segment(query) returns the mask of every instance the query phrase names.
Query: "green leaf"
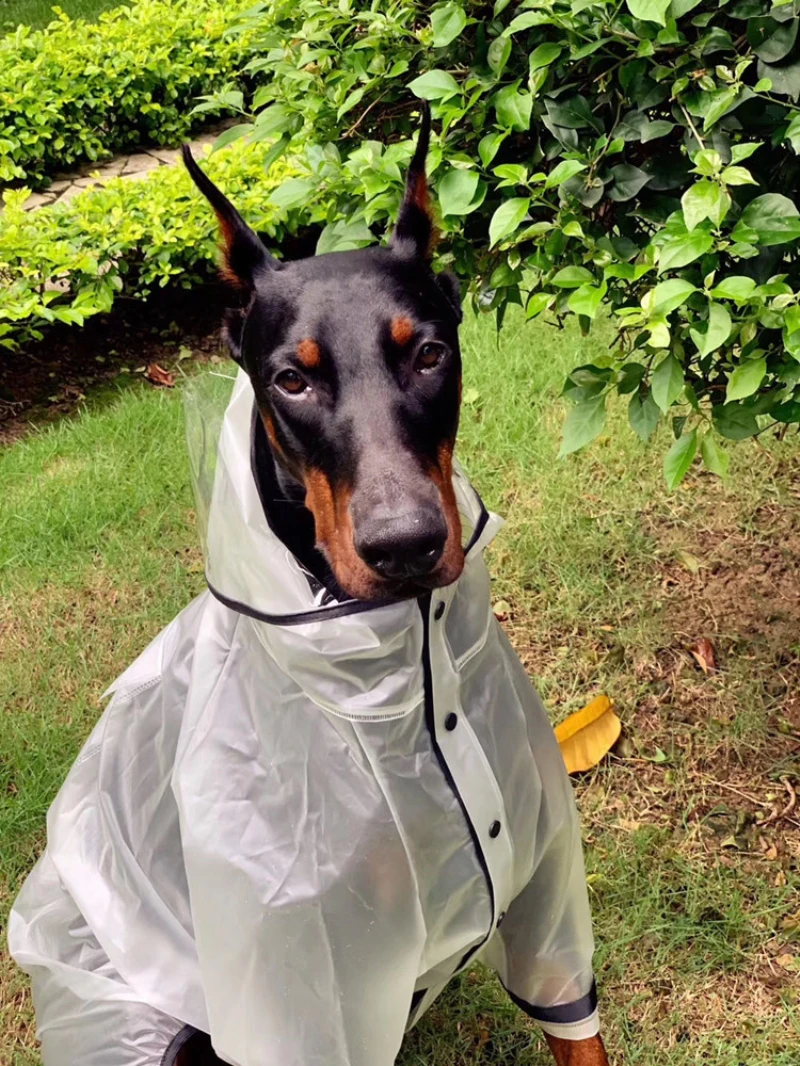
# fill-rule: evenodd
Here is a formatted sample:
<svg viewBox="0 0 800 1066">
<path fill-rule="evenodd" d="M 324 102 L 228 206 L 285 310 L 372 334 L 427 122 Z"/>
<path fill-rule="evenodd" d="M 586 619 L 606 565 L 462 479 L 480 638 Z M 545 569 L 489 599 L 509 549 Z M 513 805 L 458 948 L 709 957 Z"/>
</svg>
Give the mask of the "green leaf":
<svg viewBox="0 0 800 1066">
<path fill-rule="evenodd" d="M 736 86 L 719 90 L 713 94 L 712 102 L 705 112 L 704 121 L 704 132 L 710 130 L 728 110 L 736 100 L 739 94 L 739 90 Z"/>
<path fill-rule="evenodd" d="M 788 55 L 792 50 L 797 37 L 799 21 L 795 18 L 784 22 L 780 22 L 768 17 L 751 17 L 747 23 L 747 37 L 753 51 L 760 59 L 767 63 L 777 63 Z"/>
<path fill-rule="evenodd" d="M 756 283 L 752 278 L 741 275 L 734 275 L 724 279 L 710 291 L 710 295 L 716 299 L 722 298 L 731 299 L 738 303 L 745 302 L 753 293 L 756 287 Z"/>
<path fill-rule="evenodd" d="M 690 433 L 681 435 L 673 444 L 665 456 L 663 466 L 666 483 L 669 490 L 673 491 L 683 480 L 697 454 L 698 448 L 698 437 L 697 430 L 693 429 Z"/>
<path fill-rule="evenodd" d="M 607 291 L 607 284 L 603 281 L 600 286 L 582 285 L 573 292 L 568 301 L 568 307 L 574 313 L 593 319 Z"/>
<path fill-rule="evenodd" d="M 713 149 L 700 149 L 693 157 L 693 161 L 695 165 L 695 171 L 706 177 L 711 177 L 716 175 L 723 167 L 723 160 L 719 153 Z"/>
<path fill-rule="evenodd" d="M 635 19 L 654 22 L 662 26 L 666 26 L 666 12 L 670 5 L 670 0 L 626 0 L 626 6 Z"/>
<path fill-rule="evenodd" d="M 730 206 L 731 200 L 727 193 L 715 182 L 708 180 L 699 180 L 685 192 L 681 200 L 686 228 L 690 232 L 706 219 L 710 219 L 716 227 L 720 226 Z"/>
<path fill-rule="evenodd" d="M 511 53 L 512 47 L 512 40 L 504 35 L 495 39 L 488 48 L 487 56 L 487 60 L 491 69 L 498 79 L 501 75 L 507 63 Z"/>
<path fill-rule="evenodd" d="M 244 123 L 229 128 L 223 131 L 215 140 L 211 150 L 212 154 L 229 144 L 251 133 L 255 128 L 254 124 L 250 123 Z"/>
<path fill-rule="evenodd" d="M 646 367 L 640 363 L 627 363 L 620 369 L 617 385 L 617 390 L 620 395 L 625 395 L 637 390 L 646 373 Z"/>
<path fill-rule="evenodd" d="M 552 284 L 561 288 L 577 288 L 582 285 L 586 284 L 590 284 L 594 281 L 594 277 L 588 269 L 580 266 L 567 266 L 558 271 L 552 280 Z"/>
<path fill-rule="evenodd" d="M 675 128 L 675 124 L 666 120 L 650 120 L 642 127 L 641 136 L 642 143 L 648 143 L 651 141 L 667 135 Z"/>
<path fill-rule="evenodd" d="M 778 65 L 771 65 L 759 60 L 758 67 L 759 78 L 768 78 L 772 83 L 771 92 L 776 95 L 787 95 L 796 101 L 800 92 L 800 62 L 798 61 L 788 63 L 784 62 Z"/>
<path fill-rule="evenodd" d="M 360 87 L 349 93 L 337 111 L 337 120 L 340 119 L 362 100 L 366 92 L 366 87 Z"/>
<path fill-rule="evenodd" d="M 529 129 L 532 109 L 532 95 L 527 92 L 520 92 L 514 84 L 505 87 L 495 94 L 494 103 L 499 124 L 509 129 L 524 132 Z"/>
<path fill-rule="evenodd" d="M 343 218 L 333 223 L 329 223 L 323 230 L 317 243 L 316 254 L 319 255 L 334 251 L 346 251 L 364 247 L 373 243 L 376 239 L 364 221 L 349 222 Z"/>
<path fill-rule="evenodd" d="M 651 180 L 651 176 L 641 169 L 630 164 L 620 164 L 611 168 L 610 172 L 614 182 L 608 193 L 611 199 L 619 202 L 628 200 L 635 196 L 645 184 Z"/>
<path fill-rule="evenodd" d="M 726 307 L 722 304 L 709 301 L 707 325 L 704 332 L 691 328 L 689 332 L 701 356 L 707 355 L 719 348 L 727 339 L 730 334 L 732 326 L 730 315 Z"/>
<path fill-rule="evenodd" d="M 755 414 L 751 408 L 742 406 L 738 401 L 717 406 L 712 409 L 714 424 L 719 433 L 727 439 L 738 440 L 746 439 L 755 435 L 759 429 Z"/>
<path fill-rule="evenodd" d="M 477 207 L 476 196 L 480 179 L 477 171 L 457 169 L 452 167 L 437 184 L 436 189 L 443 216 L 452 215 L 466 215 Z"/>
<path fill-rule="evenodd" d="M 548 66 L 559 56 L 563 49 L 561 45 L 550 43 L 545 43 L 536 47 L 529 57 L 529 72 L 532 73 L 541 68 Z"/>
<path fill-rule="evenodd" d="M 563 160 L 548 174 L 543 188 L 548 189 L 561 184 L 582 171 L 586 169 L 586 164 L 580 162 L 576 160 Z"/>
<path fill-rule="evenodd" d="M 791 120 L 784 134 L 784 140 L 788 140 L 791 144 L 795 154 L 800 154 L 800 114 L 795 114 Z"/>
<path fill-rule="evenodd" d="M 554 294 L 545 292 L 537 292 L 531 296 L 526 305 L 526 319 L 534 318 L 548 308 L 554 302 L 556 298 Z"/>
<path fill-rule="evenodd" d="M 525 30 L 537 25 L 541 25 L 543 20 L 540 12 L 535 11 L 533 12 L 525 12 L 515 17 L 509 24 L 503 32 L 505 36 L 510 36 L 514 34 Z"/>
<path fill-rule="evenodd" d="M 730 458 L 729 454 L 719 445 L 713 433 L 709 431 L 703 436 L 701 444 L 701 453 L 703 461 L 707 469 L 724 480 L 727 476 Z"/>
<path fill-rule="evenodd" d="M 287 209 L 297 206 L 305 202 L 318 185 L 313 180 L 293 178 L 283 183 L 270 194 L 269 201 L 277 206 Z"/>
<path fill-rule="evenodd" d="M 606 417 L 606 411 L 605 406 L 606 394 L 604 393 L 576 405 L 569 413 L 564 425 L 561 447 L 559 453 L 560 458 L 585 446 L 597 437 L 604 428 Z"/>
<path fill-rule="evenodd" d="M 447 98 L 458 93 L 460 89 L 453 76 L 445 71 L 434 69 L 423 74 L 412 81 L 409 86 L 410 90 L 419 98 L 427 100 L 437 100 Z"/>
<path fill-rule="evenodd" d="M 643 399 L 638 391 L 632 395 L 628 410 L 629 423 L 634 431 L 641 440 L 647 444 L 661 417 L 661 412 L 653 399 L 651 390 L 647 389 Z"/>
<path fill-rule="evenodd" d="M 696 229 L 690 234 L 682 235 L 669 241 L 661 246 L 659 250 L 658 265 L 659 272 L 683 267 L 689 264 L 710 250 L 714 242 L 713 235 L 705 230 Z"/>
<path fill-rule="evenodd" d="M 491 133 L 484 136 L 479 143 L 478 148 L 478 152 L 484 167 L 488 167 L 494 158 L 501 145 L 507 136 L 505 132 L 500 131 Z"/>
<path fill-rule="evenodd" d="M 662 412 L 666 413 L 674 402 L 680 395 L 684 386 L 684 373 L 682 365 L 673 354 L 669 353 L 658 365 L 652 375 L 651 382 L 652 395 L 655 402 Z"/>
<path fill-rule="evenodd" d="M 731 236 L 735 240 L 746 239 L 736 233 L 742 228 L 751 229 L 757 233 L 760 245 L 773 246 L 787 243 L 797 240 L 800 236 L 800 213 L 791 199 L 779 193 L 768 193 L 752 200 L 745 208 Z"/>
<path fill-rule="evenodd" d="M 294 115 L 290 108 L 282 104 L 273 104 L 259 113 L 255 124 L 260 137 L 268 136 L 289 131 Z"/>
<path fill-rule="evenodd" d="M 683 279 L 676 278 L 659 283 L 652 291 L 651 316 L 663 316 L 683 305 L 691 294 L 697 291 L 696 286 Z"/>
<path fill-rule="evenodd" d="M 765 357 L 749 358 L 739 364 L 729 376 L 726 394 L 726 402 L 743 399 L 754 394 L 759 388 L 766 374 L 767 365 Z"/>
<path fill-rule="evenodd" d="M 721 172 L 721 180 L 727 184 L 736 186 L 749 184 L 754 185 L 760 184 L 754 180 L 749 170 L 743 167 L 731 165 L 727 167 Z"/>
<path fill-rule="evenodd" d="M 516 231 L 520 224 L 527 214 L 530 204 L 530 198 L 511 198 L 503 202 L 496 210 L 489 224 L 490 247 L 494 247 L 498 243 Z"/>
<path fill-rule="evenodd" d="M 445 47 L 458 37 L 466 26 L 467 18 L 464 9 L 456 3 L 449 3 L 441 7 L 434 9 L 432 13 L 431 18 L 434 34 L 433 41 L 434 47 Z"/>
<path fill-rule="evenodd" d="M 738 164 L 751 156 L 757 149 L 761 147 L 763 142 L 751 142 L 741 144 L 733 145 L 731 149 L 731 164 Z"/>
<path fill-rule="evenodd" d="M 548 115 L 555 125 L 567 129 L 580 129 L 597 125 L 597 121 L 592 114 L 588 101 L 583 97 L 577 94 L 566 98 L 557 100 L 547 99 L 546 104 Z"/>
</svg>

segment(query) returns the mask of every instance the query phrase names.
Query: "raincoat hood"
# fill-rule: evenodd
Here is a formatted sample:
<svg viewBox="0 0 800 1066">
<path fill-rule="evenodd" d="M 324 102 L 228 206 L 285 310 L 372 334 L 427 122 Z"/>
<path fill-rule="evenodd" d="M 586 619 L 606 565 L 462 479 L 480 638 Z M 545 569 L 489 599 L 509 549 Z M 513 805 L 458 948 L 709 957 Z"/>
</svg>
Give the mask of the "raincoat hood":
<svg viewBox="0 0 800 1066">
<path fill-rule="evenodd" d="M 269 501 L 262 499 L 254 472 L 254 447 L 257 412 L 252 386 L 245 372 L 240 370 L 232 390 L 230 378 L 209 374 L 189 386 L 186 403 L 187 442 L 209 589 L 216 598 L 233 609 L 270 625 L 258 630 L 271 655 L 317 704 L 344 717 L 395 717 L 409 712 L 418 702 L 422 686 L 420 613 L 415 599 L 380 605 L 354 600 L 339 601 L 308 572 L 272 530 L 268 518 Z M 456 461 L 453 479 L 467 561 L 478 557 L 503 523 L 499 516 L 489 513 Z"/>
<path fill-rule="evenodd" d="M 404 1036 L 452 978 L 479 957 L 495 971 L 515 1002 L 554 1035 L 579 1040 L 599 1031 L 591 961 L 593 944 L 577 817 L 570 784 L 546 713 L 491 610 L 490 580 L 481 551 L 498 527 L 457 467 L 455 486 L 467 547 L 464 570 L 457 582 L 414 600 L 382 605 L 334 601 L 269 528 L 251 463 L 254 401 L 248 379 L 209 376 L 189 397 L 188 434 L 209 588 L 183 610 L 111 687 L 109 701 L 50 809 L 46 849 L 23 887 L 9 918 L 9 946 L 31 978 L 44 1066 L 172 1066 L 183 1043 L 205 1034 L 221 1060 L 234 1066 L 392 1066 Z"/>
</svg>

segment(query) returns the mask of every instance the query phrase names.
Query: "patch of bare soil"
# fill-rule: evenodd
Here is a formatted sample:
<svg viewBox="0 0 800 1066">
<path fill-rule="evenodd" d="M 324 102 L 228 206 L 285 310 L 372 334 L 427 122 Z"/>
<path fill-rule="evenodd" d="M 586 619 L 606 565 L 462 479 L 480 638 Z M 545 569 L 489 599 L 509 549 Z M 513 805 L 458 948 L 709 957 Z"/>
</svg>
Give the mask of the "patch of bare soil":
<svg viewBox="0 0 800 1066">
<path fill-rule="evenodd" d="M 800 506 L 789 502 L 759 507 L 745 523 L 706 531 L 700 539 L 683 529 L 680 534 L 681 545 L 674 564 L 666 567 L 665 582 L 670 594 L 669 616 L 676 631 L 691 636 L 713 638 L 729 651 L 751 647 L 780 662 L 800 648 Z M 668 545 L 676 539 L 674 529 L 664 538 Z"/>
<path fill-rule="evenodd" d="M 52 326 L 43 340 L 14 353 L 0 353 L 0 445 L 14 441 L 32 428 L 74 412 L 84 401 L 89 391 L 126 375 L 142 375 L 156 387 L 168 387 L 177 363 L 186 359 L 207 360 L 221 353 L 219 328 L 226 301 L 222 287 L 212 283 L 192 290 L 172 289 L 160 292 L 145 303 L 120 301 L 111 314 L 90 318 L 84 327 Z"/>
</svg>

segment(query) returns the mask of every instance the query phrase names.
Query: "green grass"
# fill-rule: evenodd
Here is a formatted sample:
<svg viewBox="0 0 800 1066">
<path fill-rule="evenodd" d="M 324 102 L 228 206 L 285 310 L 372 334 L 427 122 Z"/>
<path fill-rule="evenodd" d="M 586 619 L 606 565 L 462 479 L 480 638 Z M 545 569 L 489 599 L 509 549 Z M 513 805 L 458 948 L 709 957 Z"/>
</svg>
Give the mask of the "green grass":
<svg viewBox="0 0 800 1066">
<path fill-rule="evenodd" d="M 490 323 L 468 321 L 463 333 L 466 373 L 460 456 L 488 503 L 509 519 L 490 552 L 496 598 L 510 605 L 509 633 L 557 719 L 604 691 L 614 697 L 627 734 L 626 750 L 577 782 L 584 825 L 605 1028 L 616 1061 L 631 1066 L 797 1066 L 800 1056 L 798 872 L 800 836 L 791 818 L 759 827 L 753 817 L 784 803 L 782 778 L 798 781 L 797 649 L 757 639 L 721 618 L 715 590 L 730 550 L 748 574 L 768 548 L 794 560 L 798 447 L 738 448 L 730 488 L 696 473 L 674 497 L 663 489 L 659 445 L 646 451 L 622 425 L 623 414 L 613 412 L 612 432 L 583 455 L 556 462 L 561 406 L 555 402 L 566 368 L 601 355 L 608 338 L 522 325 L 514 319 L 497 346 Z M 0 896 L 8 903 L 43 842 L 45 809 L 99 712 L 101 691 L 203 584 L 184 455 L 180 393 L 141 387 L 126 390 L 0 453 Z M 540 1066 L 548 1061 L 532 1025 L 511 1007 L 493 980 L 477 968 L 455 982 L 405 1044 L 401 1066 Z M 0 962 L 0 1065 L 31 1066 L 37 1063 L 23 981 L 8 962 Z M 712 637 L 722 669 L 710 678 L 700 673 L 687 650 L 700 635 Z M 730 587 L 744 613 L 775 612 L 745 586 Z M 789 735 L 774 728 L 778 717 L 789 720 Z"/>
<path fill-rule="evenodd" d="M 56 0 L 0 0 L 0 32 L 11 32 L 17 25 L 26 25 L 38 28 L 45 26 L 55 18 L 52 9 Z M 73 19 L 81 18 L 93 22 L 101 12 L 112 7 L 121 6 L 121 0 L 60 0 L 59 6 Z"/>
</svg>

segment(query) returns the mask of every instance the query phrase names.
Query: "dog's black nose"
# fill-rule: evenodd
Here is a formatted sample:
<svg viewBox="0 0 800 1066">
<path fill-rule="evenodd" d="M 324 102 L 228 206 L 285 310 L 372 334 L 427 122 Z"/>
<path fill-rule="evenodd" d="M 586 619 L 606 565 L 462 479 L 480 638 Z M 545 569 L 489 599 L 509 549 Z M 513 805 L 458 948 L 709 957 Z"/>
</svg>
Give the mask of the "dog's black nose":
<svg viewBox="0 0 800 1066">
<path fill-rule="evenodd" d="M 390 579 L 412 579 L 425 576 L 435 568 L 443 553 L 447 537 L 447 529 L 442 515 L 415 512 L 386 519 L 362 522 L 357 531 L 355 546 L 360 556 L 369 566 L 383 577 Z"/>
</svg>

